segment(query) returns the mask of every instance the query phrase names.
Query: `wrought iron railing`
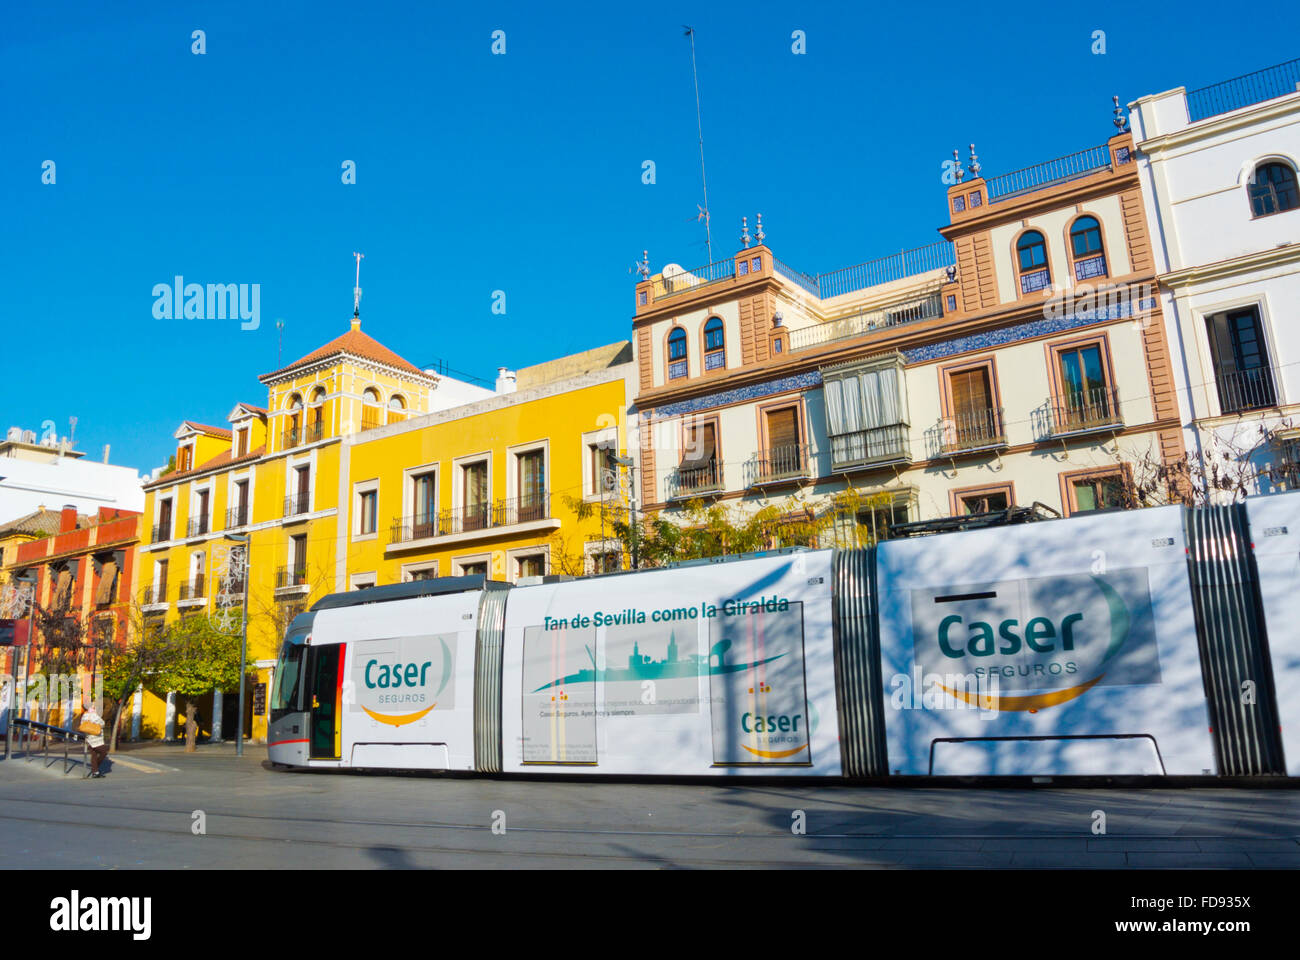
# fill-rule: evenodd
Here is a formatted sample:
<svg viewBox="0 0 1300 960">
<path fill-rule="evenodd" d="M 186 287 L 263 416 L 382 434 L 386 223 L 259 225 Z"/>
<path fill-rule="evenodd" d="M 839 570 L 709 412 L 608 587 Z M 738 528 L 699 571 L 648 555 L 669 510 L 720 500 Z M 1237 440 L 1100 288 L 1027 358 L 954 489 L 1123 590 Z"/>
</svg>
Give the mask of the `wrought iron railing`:
<svg viewBox="0 0 1300 960">
<path fill-rule="evenodd" d="M 748 485 L 760 484 L 804 477 L 809 475 L 810 466 L 811 446 L 805 443 L 778 446 L 765 450 L 759 451 L 749 465 L 749 478 Z"/>
<path fill-rule="evenodd" d="M 172 523 L 169 519 L 168 521 L 156 524 L 152 528 L 151 542 L 155 543 L 169 541 L 172 536 Z"/>
<path fill-rule="evenodd" d="M 1189 121 L 1193 122 L 1296 92 L 1300 79 L 1300 58 L 1225 81 L 1187 92 L 1186 99 Z"/>
<path fill-rule="evenodd" d="M 731 278 L 735 276 L 735 259 L 728 259 L 709 264 L 670 276 L 659 276 L 652 284 L 653 296 L 656 301 Z"/>
<path fill-rule="evenodd" d="M 832 470 L 843 470 L 891 462 L 911 461 L 908 425 L 904 423 L 893 424 L 830 436 Z"/>
<path fill-rule="evenodd" d="M 975 450 L 987 447 L 1004 445 L 1006 441 L 1003 426 L 1002 409 L 989 407 L 959 410 L 942 421 L 941 449 L 944 454 Z"/>
<path fill-rule="evenodd" d="M 450 536 L 551 519 L 550 494 L 544 492 L 535 495 L 473 504 L 432 514 L 425 513 L 394 518 L 390 526 L 390 543 L 401 543 L 441 536 Z"/>
<path fill-rule="evenodd" d="M 1094 387 L 1081 390 L 1069 390 L 1048 402 L 1052 412 L 1051 423 L 1053 434 L 1058 435 L 1092 430 L 1122 424 L 1117 390 L 1113 387 Z"/>
<path fill-rule="evenodd" d="M 284 516 L 287 517 L 298 515 L 309 512 L 310 495 L 307 493 L 289 494 L 284 499 Z"/>
<path fill-rule="evenodd" d="M 723 475 L 722 466 L 715 458 L 696 466 L 682 466 L 671 472 L 666 478 L 668 489 L 668 499 L 678 499 L 698 496 L 719 491 L 723 489 Z"/>
<path fill-rule="evenodd" d="M 986 183 L 987 194 L 991 203 L 1063 183 L 1109 169 L 1111 165 L 1109 144 L 1102 144 L 1079 152 L 988 179 Z"/>
<path fill-rule="evenodd" d="M 227 509 L 226 514 L 225 529 L 229 530 L 247 525 L 249 521 L 248 514 L 248 505 L 244 505 L 230 508 Z"/>
<path fill-rule="evenodd" d="M 937 292 L 930 296 L 917 300 L 908 301 L 869 311 L 863 311 L 851 316 L 791 331 L 789 336 L 790 349 L 794 351 L 858 336 L 877 330 L 942 317 L 943 313 L 941 293 Z"/>
<path fill-rule="evenodd" d="M 181 601 L 205 598 L 205 579 L 203 575 L 197 575 L 191 580 L 182 582 L 179 587 L 178 598 Z"/>
<path fill-rule="evenodd" d="M 361 430 L 364 431 L 374 429 L 384 425 L 382 413 L 371 413 L 363 411 L 361 423 Z"/>
<path fill-rule="evenodd" d="M 1048 269 L 1043 268 L 1026 273 L 1021 274 L 1020 278 L 1021 293 L 1026 294 L 1040 291 L 1050 286 L 1050 274 Z"/>
<path fill-rule="evenodd" d="M 192 537 L 204 535 L 209 532 L 209 521 L 207 515 L 205 514 L 200 516 L 190 518 L 187 525 L 187 536 Z"/>
<path fill-rule="evenodd" d="M 281 589 L 305 585 L 307 581 L 306 566 L 291 565 L 278 567 L 275 576 L 275 589 Z"/>
<path fill-rule="evenodd" d="M 1106 261 L 1104 254 L 1099 254 L 1075 261 L 1074 266 L 1076 281 L 1083 281 L 1099 277 L 1105 277 L 1107 273 Z"/>
<path fill-rule="evenodd" d="M 162 603 L 166 602 L 167 585 L 165 581 L 155 585 L 148 585 L 143 588 L 141 592 L 141 601 L 142 605 L 148 605 Z"/>
<path fill-rule="evenodd" d="M 773 263 L 774 271 L 814 295 L 820 297 L 820 290 L 817 278 L 793 269 L 773 256 Z"/>
<path fill-rule="evenodd" d="M 823 300 L 873 286 L 955 265 L 955 249 L 950 241 L 940 241 L 816 276 L 817 293 Z"/>
<path fill-rule="evenodd" d="M 1221 413 L 1227 414 L 1276 406 L 1276 390 L 1271 367 L 1260 367 L 1252 369 L 1242 370 L 1216 374 Z"/>
</svg>

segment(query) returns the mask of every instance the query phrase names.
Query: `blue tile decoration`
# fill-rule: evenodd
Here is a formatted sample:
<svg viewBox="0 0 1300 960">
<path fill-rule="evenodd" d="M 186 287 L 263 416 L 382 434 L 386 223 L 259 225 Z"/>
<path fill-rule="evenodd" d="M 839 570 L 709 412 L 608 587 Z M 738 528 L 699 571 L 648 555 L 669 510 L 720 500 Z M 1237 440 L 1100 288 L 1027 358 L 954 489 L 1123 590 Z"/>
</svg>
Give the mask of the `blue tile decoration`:
<svg viewBox="0 0 1300 960">
<path fill-rule="evenodd" d="M 822 379 L 819 371 L 811 371 L 770 381 L 663 405 L 645 413 L 652 413 L 655 418 L 669 417 L 698 412 L 719 406 L 747 400 L 755 400 L 777 394 L 799 389 L 811 389 L 821 385 Z"/>
<path fill-rule="evenodd" d="M 962 353 L 993 348 L 1021 340 L 1066 331 L 1102 320 L 1123 319 L 1133 315 L 1132 301 L 1124 300 L 1114 304 L 1106 304 L 1093 309 L 1068 313 L 1059 317 L 1042 319 L 902 351 L 906 364 L 912 364 L 931 361 Z M 1155 298 L 1147 298 L 1139 302 L 1139 309 L 1153 309 L 1156 304 Z"/>
</svg>

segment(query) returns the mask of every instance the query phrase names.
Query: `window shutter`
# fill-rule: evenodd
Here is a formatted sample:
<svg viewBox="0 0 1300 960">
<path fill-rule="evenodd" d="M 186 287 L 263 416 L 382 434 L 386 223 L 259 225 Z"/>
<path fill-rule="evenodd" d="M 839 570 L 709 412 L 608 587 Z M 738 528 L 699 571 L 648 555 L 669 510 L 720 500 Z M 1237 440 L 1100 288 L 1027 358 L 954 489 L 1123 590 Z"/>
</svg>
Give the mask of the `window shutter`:
<svg viewBox="0 0 1300 960">
<path fill-rule="evenodd" d="M 102 604 L 111 602 L 113 598 L 113 590 L 117 574 L 117 565 L 115 561 L 111 560 L 105 562 L 102 566 L 100 580 L 96 591 L 95 600 L 96 604 Z"/>
<path fill-rule="evenodd" d="M 844 433 L 854 433 L 863 429 L 862 416 L 861 381 L 857 376 L 845 378 L 842 382 L 843 390 Z"/>
<path fill-rule="evenodd" d="M 767 413 L 768 446 L 770 450 L 775 450 L 797 446 L 799 442 L 797 418 L 797 410 L 792 407 Z"/>
<path fill-rule="evenodd" d="M 870 371 L 860 374 L 861 418 L 862 428 L 867 429 L 878 428 L 889 421 L 882 419 L 880 371 Z"/>
</svg>

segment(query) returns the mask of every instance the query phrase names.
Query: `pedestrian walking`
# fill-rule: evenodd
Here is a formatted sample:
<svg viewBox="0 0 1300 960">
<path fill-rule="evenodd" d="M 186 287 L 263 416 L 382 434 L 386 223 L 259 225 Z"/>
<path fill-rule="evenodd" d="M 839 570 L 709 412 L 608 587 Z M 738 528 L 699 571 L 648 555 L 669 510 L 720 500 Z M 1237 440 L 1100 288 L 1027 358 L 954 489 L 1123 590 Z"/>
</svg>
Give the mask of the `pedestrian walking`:
<svg viewBox="0 0 1300 960">
<path fill-rule="evenodd" d="M 92 705 L 84 711 L 78 731 L 86 735 L 90 759 L 90 769 L 85 778 L 101 778 L 105 775 L 98 770 L 101 763 L 108 753 L 108 748 L 102 736 L 105 722 Z"/>
</svg>

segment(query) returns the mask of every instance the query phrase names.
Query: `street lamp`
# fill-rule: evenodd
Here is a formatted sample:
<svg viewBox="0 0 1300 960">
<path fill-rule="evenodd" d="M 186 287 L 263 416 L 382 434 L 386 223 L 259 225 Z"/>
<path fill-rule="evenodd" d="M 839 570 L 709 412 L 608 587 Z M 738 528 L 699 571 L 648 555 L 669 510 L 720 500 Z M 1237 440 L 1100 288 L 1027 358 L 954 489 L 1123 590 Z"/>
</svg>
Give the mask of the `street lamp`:
<svg viewBox="0 0 1300 960">
<path fill-rule="evenodd" d="M 224 538 L 233 542 L 244 544 L 242 617 L 240 668 L 237 719 L 236 752 L 237 757 L 243 757 L 243 737 L 247 640 L 248 608 L 248 598 L 250 574 L 250 544 L 248 535 L 227 533 Z"/>
<path fill-rule="evenodd" d="M 629 472 L 629 500 L 632 559 L 632 568 L 635 570 L 639 568 L 639 531 L 636 518 L 636 495 L 635 462 L 632 457 L 623 457 L 615 455 L 612 459 L 618 465 L 628 468 Z"/>
</svg>

